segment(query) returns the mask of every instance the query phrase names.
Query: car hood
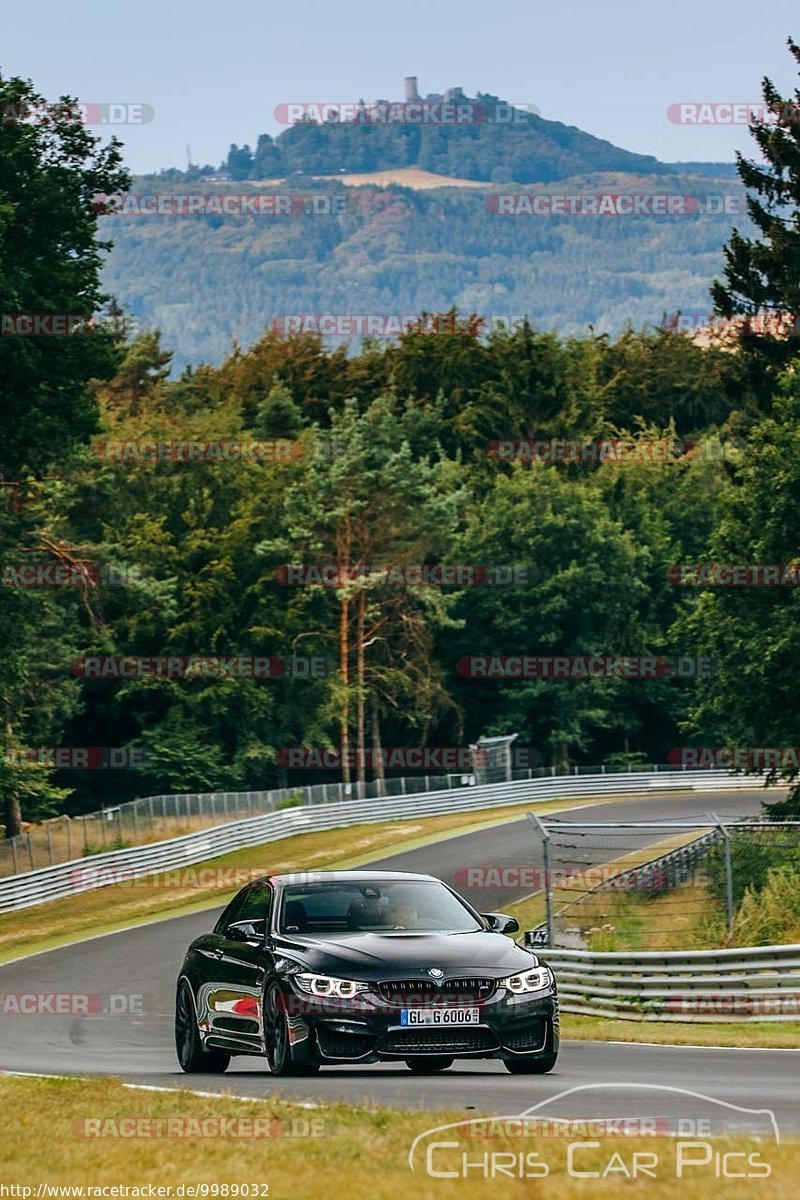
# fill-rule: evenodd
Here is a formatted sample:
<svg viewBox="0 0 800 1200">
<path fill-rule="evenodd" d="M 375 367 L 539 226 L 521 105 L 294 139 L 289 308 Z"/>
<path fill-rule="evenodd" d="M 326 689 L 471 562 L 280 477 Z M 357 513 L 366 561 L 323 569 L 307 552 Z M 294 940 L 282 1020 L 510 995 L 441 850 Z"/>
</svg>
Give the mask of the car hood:
<svg viewBox="0 0 800 1200">
<path fill-rule="evenodd" d="M 357 933 L 334 935 L 323 938 L 299 935 L 282 936 L 275 940 L 275 953 L 300 963 L 316 973 L 363 980 L 424 977 L 431 968 L 437 968 L 449 976 L 480 973 L 493 979 L 531 968 L 536 958 L 504 935 L 486 931 L 453 934 L 397 932 Z"/>
</svg>

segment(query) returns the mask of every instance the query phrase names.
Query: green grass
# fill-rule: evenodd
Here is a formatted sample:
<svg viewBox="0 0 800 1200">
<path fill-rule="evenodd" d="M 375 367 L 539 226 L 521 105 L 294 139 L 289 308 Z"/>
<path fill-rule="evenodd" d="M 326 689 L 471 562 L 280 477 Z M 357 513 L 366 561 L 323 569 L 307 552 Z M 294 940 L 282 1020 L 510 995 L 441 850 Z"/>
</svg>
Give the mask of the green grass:
<svg viewBox="0 0 800 1200">
<path fill-rule="evenodd" d="M 800 1049 L 800 1021 L 774 1022 L 724 1022 L 709 1024 L 698 1024 L 690 1022 L 660 1022 L 632 1019 L 626 1020 L 579 1015 L 561 1011 L 561 1037 L 566 1040 L 615 1041 L 672 1045 L 716 1046 L 788 1049 Z"/>
</svg>

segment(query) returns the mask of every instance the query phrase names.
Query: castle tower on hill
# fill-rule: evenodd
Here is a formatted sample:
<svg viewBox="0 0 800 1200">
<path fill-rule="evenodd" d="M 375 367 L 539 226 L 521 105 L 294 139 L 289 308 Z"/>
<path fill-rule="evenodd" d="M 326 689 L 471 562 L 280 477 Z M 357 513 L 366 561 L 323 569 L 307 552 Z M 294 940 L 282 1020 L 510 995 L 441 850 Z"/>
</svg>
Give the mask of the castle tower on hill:
<svg viewBox="0 0 800 1200">
<path fill-rule="evenodd" d="M 460 86 L 449 87 L 444 94 L 438 93 L 430 93 L 425 96 L 421 95 L 418 90 L 418 76 L 404 77 L 404 102 L 417 102 L 425 100 L 432 102 L 442 101 L 451 102 L 468 99 Z"/>
</svg>

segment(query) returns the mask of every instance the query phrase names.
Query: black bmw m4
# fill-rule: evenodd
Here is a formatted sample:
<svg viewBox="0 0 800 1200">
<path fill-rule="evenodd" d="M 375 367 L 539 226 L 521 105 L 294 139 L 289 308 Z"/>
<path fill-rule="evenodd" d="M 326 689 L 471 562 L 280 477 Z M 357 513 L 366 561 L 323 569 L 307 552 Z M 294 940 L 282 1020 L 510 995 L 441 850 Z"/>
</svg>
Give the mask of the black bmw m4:
<svg viewBox="0 0 800 1200">
<path fill-rule="evenodd" d="M 559 1048 L 557 988 L 549 968 L 505 935 L 519 930 L 515 919 L 501 914 L 479 914 L 464 899 L 435 877 L 417 874 L 352 871 L 272 876 L 253 882 L 235 896 L 210 932 L 194 940 L 185 957 L 177 984 L 175 1034 L 178 1059 L 185 1072 L 222 1072 L 235 1055 L 265 1056 L 274 1075 L 311 1074 L 324 1065 L 403 1061 L 415 1073 L 431 1073 L 449 1068 L 455 1058 L 498 1058 L 513 1073 L 546 1073 L 554 1067 Z"/>
</svg>

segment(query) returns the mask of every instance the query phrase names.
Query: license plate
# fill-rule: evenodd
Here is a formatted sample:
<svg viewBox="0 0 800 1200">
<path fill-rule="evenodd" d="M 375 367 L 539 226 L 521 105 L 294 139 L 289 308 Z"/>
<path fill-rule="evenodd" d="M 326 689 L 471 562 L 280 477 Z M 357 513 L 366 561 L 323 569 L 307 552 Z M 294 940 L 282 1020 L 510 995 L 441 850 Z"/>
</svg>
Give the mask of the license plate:
<svg viewBox="0 0 800 1200">
<path fill-rule="evenodd" d="M 479 1008 L 444 1008 L 401 1009 L 401 1026 L 446 1026 L 475 1025 L 479 1024 L 480 1014 Z"/>
</svg>

